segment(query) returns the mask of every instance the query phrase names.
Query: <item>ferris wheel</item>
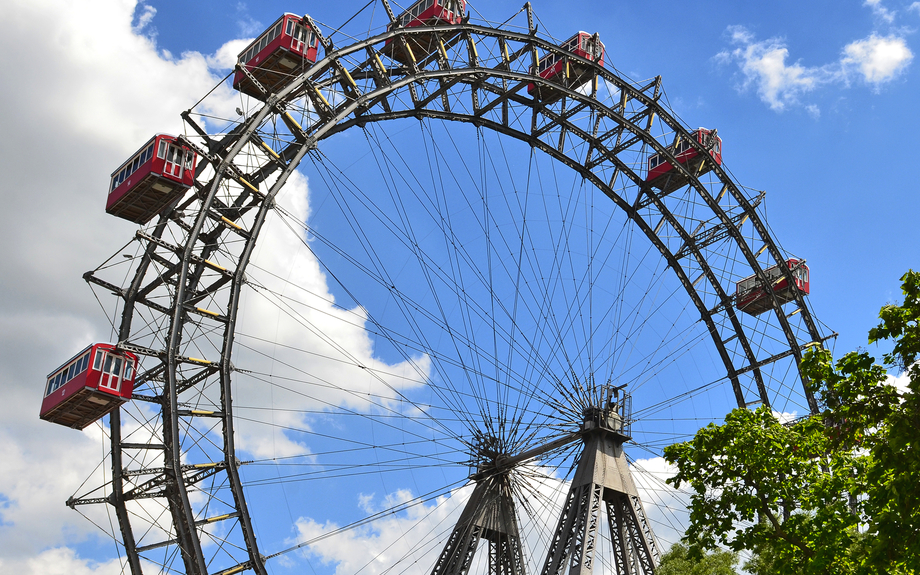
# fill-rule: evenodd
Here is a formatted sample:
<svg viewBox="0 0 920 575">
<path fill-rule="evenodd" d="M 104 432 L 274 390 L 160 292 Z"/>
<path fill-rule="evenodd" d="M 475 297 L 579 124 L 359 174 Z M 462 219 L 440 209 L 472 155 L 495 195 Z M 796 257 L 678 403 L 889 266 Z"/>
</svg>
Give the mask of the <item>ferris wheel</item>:
<svg viewBox="0 0 920 575">
<path fill-rule="evenodd" d="M 768 405 L 780 413 L 807 414 L 819 409 L 796 367 L 805 347 L 828 339 L 807 306 L 808 267 L 779 247 L 757 209 L 765 197 L 740 187 L 723 166 L 722 141 L 714 129 L 686 127 L 664 104 L 660 78 L 634 82 L 613 69 L 597 34 L 579 32 L 562 42 L 543 35 L 529 5 L 502 26 L 475 22 L 463 1 L 423 0 L 398 13 L 383 0 L 389 23 L 378 33 L 331 42 L 331 29 L 307 16 L 284 14 L 243 52 L 234 74 L 184 114 L 185 135 L 157 135 L 113 174 L 107 210 L 141 225 L 128 245 L 84 277 L 102 297 L 108 292 L 115 344 L 91 346 L 50 376 L 43 417 L 80 428 L 109 412 L 109 455 L 98 480 L 67 501 L 81 512 L 112 509 L 111 532 L 126 572 L 215 574 L 304 572 L 450 574 L 650 573 L 661 550 L 653 533 L 679 532 L 679 515 L 664 498 L 661 480 L 635 466 L 736 406 Z M 97 391 L 68 411 L 55 394 L 95 368 Z"/>
</svg>

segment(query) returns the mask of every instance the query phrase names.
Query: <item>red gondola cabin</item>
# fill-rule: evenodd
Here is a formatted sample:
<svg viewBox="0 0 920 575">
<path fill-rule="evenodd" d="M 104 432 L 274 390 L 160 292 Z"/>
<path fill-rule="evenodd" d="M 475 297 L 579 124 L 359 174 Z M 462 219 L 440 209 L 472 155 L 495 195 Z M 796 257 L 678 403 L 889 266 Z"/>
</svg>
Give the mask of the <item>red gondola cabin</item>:
<svg viewBox="0 0 920 575">
<path fill-rule="evenodd" d="M 86 348 L 48 376 L 40 414 L 41 419 L 73 428 L 82 429 L 131 399 L 137 366 L 137 356 L 131 353 L 117 351 L 113 345 L 98 342 Z"/>
<path fill-rule="evenodd" d="M 178 144 L 175 137 L 163 134 L 155 136 L 118 169 L 112 175 L 106 209 L 108 213 L 139 224 L 145 224 L 180 197 L 193 185 L 197 155 L 187 147 Z"/>
<path fill-rule="evenodd" d="M 319 39 L 303 18 L 294 14 L 286 13 L 249 45 L 238 57 L 239 66 L 244 67 L 270 93 L 278 91 L 317 60 Z M 236 70 L 233 81 L 233 87 L 241 92 L 262 100 L 264 95 L 242 70 Z"/>
<path fill-rule="evenodd" d="M 388 30 L 426 26 L 433 26 L 456 25 L 462 22 L 466 10 L 465 0 L 419 0 L 408 9 L 397 17 L 396 21 L 389 25 Z M 447 42 L 453 37 L 442 34 L 439 38 L 432 34 L 406 35 L 408 53 L 402 46 L 400 40 L 391 38 L 387 40 L 382 52 L 402 64 L 408 65 L 413 61 L 418 63 L 435 53 L 439 49 L 438 38 L 442 42 Z"/>
<path fill-rule="evenodd" d="M 772 283 L 773 291 L 777 301 L 781 305 L 794 300 L 798 291 L 806 295 L 810 292 L 809 270 L 804 261 L 796 259 L 788 259 L 785 264 L 791 270 L 795 285 L 789 283 L 779 266 L 773 266 L 763 271 L 768 282 Z M 739 310 L 755 316 L 773 308 L 773 303 L 763 284 L 759 281 L 755 274 L 738 282 L 736 288 L 736 305 Z"/>
<path fill-rule="evenodd" d="M 682 187 L 688 183 L 688 179 L 675 168 L 663 155 L 657 153 L 648 157 L 648 168 L 646 180 L 653 187 L 659 188 L 665 193 L 669 193 Z M 686 138 L 680 138 L 675 148 L 670 151 L 678 162 L 685 165 L 688 170 L 698 176 L 709 172 L 712 168 L 711 163 L 705 160 L 705 155 L 696 150 Z M 705 128 L 699 128 L 690 134 L 691 138 L 708 150 L 711 157 L 717 165 L 721 165 L 722 159 L 722 141 L 718 136 L 716 130 L 709 130 Z"/>
<path fill-rule="evenodd" d="M 538 61 L 538 76 L 557 84 L 564 85 L 572 89 L 579 87 L 594 78 L 594 69 L 566 56 L 555 53 L 547 53 Z M 598 65 L 603 66 L 605 53 L 604 45 L 591 34 L 580 31 L 560 46 L 564 50 L 591 61 L 596 61 Z M 550 103 L 561 98 L 563 93 L 550 87 L 528 84 L 528 94 L 545 103 Z"/>
</svg>

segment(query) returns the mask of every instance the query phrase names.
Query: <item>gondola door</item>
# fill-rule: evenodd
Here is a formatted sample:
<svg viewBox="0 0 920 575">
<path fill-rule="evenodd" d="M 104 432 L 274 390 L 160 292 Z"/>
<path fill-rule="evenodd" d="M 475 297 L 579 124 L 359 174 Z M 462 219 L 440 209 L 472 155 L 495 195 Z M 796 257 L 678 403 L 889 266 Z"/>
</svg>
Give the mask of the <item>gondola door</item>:
<svg viewBox="0 0 920 575">
<path fill-rule="evenodd" d="M 122 378 L 124 371 L 124 357 L 106 352 L 102 364 L 102 371 L 98 388 L 104 390 L 118 394 L 121 388 Z"/>
<path fill-rule="evenodd" d="M 296 53 L 301 54 L 306 53 L 308 36 L 306 28 L 302 25 L 297 23 L 290 19 L 289 22 L 294 22 L 293 26 L 292 41 L 291 49 Z"/>
<path fill-rule="evenodd" d="M 165 161 L 164 173 L 181 180 L 183 173 L 183 164 L 184 154 L 182 149 L 174 145 L 168 145 Z"/>
</svg>

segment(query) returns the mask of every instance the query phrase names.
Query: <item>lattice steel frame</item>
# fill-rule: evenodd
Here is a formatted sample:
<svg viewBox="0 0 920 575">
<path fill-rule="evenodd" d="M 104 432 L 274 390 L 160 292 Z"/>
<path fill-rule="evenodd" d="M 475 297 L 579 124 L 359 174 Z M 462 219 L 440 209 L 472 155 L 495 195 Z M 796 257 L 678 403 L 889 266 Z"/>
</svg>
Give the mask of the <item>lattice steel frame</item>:
<svg viewBox="0 0 920 575">
<path fill-rule="evenodd" d="M 509 474 L 505 472 L 486 477 L 476 482 L 473 492 L 432 570 L 430 575 L 466 575 L 470 567 L 479 544 L 484 539 L 488 544 L 488 559 L 489 575 L 525 575 L 525 564 Z"/>
<path fill-rule="evenodd" d="M 623 434 L 623 412 L 616 409 L 603 412 L 601 426 L 585 426 L 583 450 L 548 550 L 541 575 L 592 575 L 598 542 L 602 510 L 606 508 L 615 575 L 650 575 L 654 573 L 660 559 L 660 551 L 630 473 L 622 445 L 631 438 Z"/>
<path fill-rule="evenodd" d="M 256 542 L 238 470 L 231 405 L 232 357 L 237 310 L 248 262 L 274 199 L 303 158 L 325 138 L 365 123 L 404 118 L 426 118 L 465 122 L 521 140 L 571 168 L 602 191 L 654 245 L 683 286 L 709 332 L 740 406 L 771 401 L 760 368 L 789 355 L 798 360 L 805 346 L 823 339 L 800 293 L 793 303 L 807 331 L 804 336 L 791 327 L 787 315 L 775 299 L 773 320 L 784 335 L 788 349 L 768 357 L 758 357 L 733 304 L 732 286 L 708 264 L 705 249 L 717 242 L 730 242 L 773 296 L 758 258 L 765 252 L 769 265 L 781 265 L 785 260 L 752 203 L 719 165 L 708 164 L 721 189 L 719 193 L 675 161 L 670 146 L 690 133 L 660 102 L 660 78 L 640 87 L 612 70 L 568 53 L 540 36 L 465 23 L 437 28 L 438 50 L 411 64 L 384 66 L 380 51 L 387 40 L 402 43 L 415 34 L 431 34 L 431 29 L 398 29 L 334 49 L 315 24 L 327 54 L 276 94 L 266 94 L 261 108 L 219 139 L 211 136 L 187 113 L 182 115 L 193 134 L 182 141 L 197 148 L 200 159 L 194 192 L 136 237 L 147 246 L 130 284 L 118 287 L 89 271 L 85 279 L 114 293 L 124 303 L 118 337 L 120 347 L 157 360 L 138 380 L 162 390 L 154 396 L 137 396 L 161 413 L 162 441 L 141 445 L 122 442 L 119 411 L 111 419 L 112 482 L 108 497 L 70 500 L 71 505 L 106 502 L 114 506 L 132 575 L 142 575 L 141 557 L 153 548 L 178 548 L 188 574 L 231 573 L 247 570 L 266 575 L 265 560 Z M 641 158 L 656 152 L 671 161 L 709 217 L 692 231 L 674 208 L 675 197 L 659 193 L 643 182 Z M 169 508 L 168 539 L 138 545 L 127 501 L 155 498 Z M 212 418 L 222 434 L 224 458 L 219 461 L 183 461 L 183 433 L 201 418 Z M 204 561 L 201 540 L 206 524 L 227 523 L 226 532 L 237 530 L 246 551 L 218 569 Z M 551 83 L 532 73 L 541 54 L 555 54 L 594 70 L 597 80 L 581 86 Z M 203 516 L 190 505 L 189 490 L 206 479 L 228 486 L 233 499 L 219 516 Z M 163 318 L 162 349 L 136 345 L 134 319 L 138 305 Z M 200 360 L 183 353 L 193 331 L 205 328 L 222 332 L 222 346 L 213 357 Z M 213 409 L 190 409 L 181 398 L 212 384 L 219 389 L 220 405 Z M 265 162 L 254 171 L 234 163 L 239 153 L 248 145 L 266 147 Z M 219 243 L 229 236 L 242 244 L 233 261 L 212 262 Z M 286 126 L 291 140 L 276 149 L 263 138 L 266 125 Z M 526 94 L 527 84 L 550 87 L 564 96 L 547 105 Z M 747 397 L 738 376 L 752 373 L 758 397 Z M 163 453 L 162 465 L 128 463 L 150 460 L 139 453 Z M 168 290 L 172 300 L 167 306 L 148 296 L 158 290 Z M 626 182 L 638 195 L 625 198 L 616 182 Z M 661 133 L 675 138 L 671 144 L 652 134 L 656 120 Z M 220 200 L 219 190 L 235 189 L 234 201 Z M 753 229 L 752 239 L 744 236 L 739 227 L 746 221 Z M 302 101 L 300 123 L 290 113 Z M 813 397 L 804 390 L 811 410 L 818 409 Z M 204 301 L 219 309 L 201 307 Z"/>
</svg>

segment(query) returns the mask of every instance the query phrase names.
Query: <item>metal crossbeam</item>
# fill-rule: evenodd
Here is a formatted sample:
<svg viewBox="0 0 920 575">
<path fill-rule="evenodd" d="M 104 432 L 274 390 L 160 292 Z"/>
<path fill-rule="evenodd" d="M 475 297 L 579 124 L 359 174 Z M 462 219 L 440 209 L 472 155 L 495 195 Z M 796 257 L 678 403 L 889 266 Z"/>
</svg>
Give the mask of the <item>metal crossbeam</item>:
<svg viewBox="0 0 920 575">
<path fill-rule="evenodd" d="M 688 241 L 684 243 L 681 247 L 675 254 L 675 258 L 680 259 L 694 252 L 727 238 L 732 234 L 732 230 L 739 228 L 751 215 L 747 212 L 742 212 L 730 218 L 729 223 L 724 222 L 720 222 L 704 230 L 705 222 L 701 223 L 696 230 L 691 233 Z M 755 200 L 751 202 L 751 207 L 756 208 L 761 202 L 766 195 L 762 192 Z"/>
<path fill-rule="evenodd" d="M 745 367 L 735 371 L 733 375 L 740 375 L 765 366 L 795 354 L 795 350 L 790 349 L 784 351 Z M 823 342 L 829 339 L 836 338 L 839 334 L 835 332 L 825 337 L 799 346 L 798 351 L 803 351 L 809 347 Z"/>
</svg>

